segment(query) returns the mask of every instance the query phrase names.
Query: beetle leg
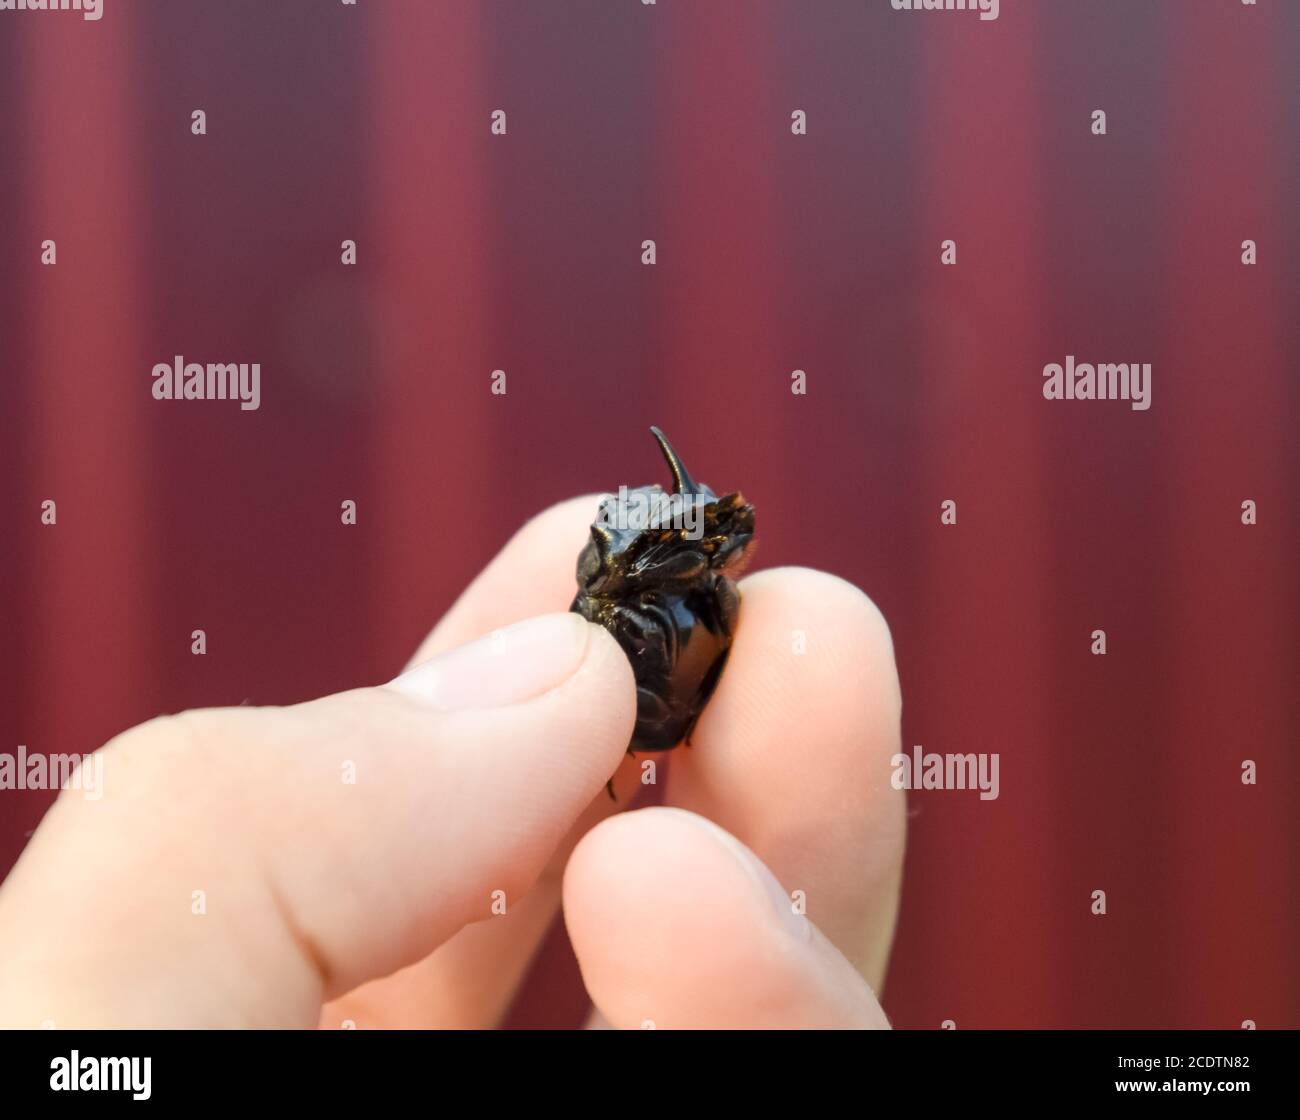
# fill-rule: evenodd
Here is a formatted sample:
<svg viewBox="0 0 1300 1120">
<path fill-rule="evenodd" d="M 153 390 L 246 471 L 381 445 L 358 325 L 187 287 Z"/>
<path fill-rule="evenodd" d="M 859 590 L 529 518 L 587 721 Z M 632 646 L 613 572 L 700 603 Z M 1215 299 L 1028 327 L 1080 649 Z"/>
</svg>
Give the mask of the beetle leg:
<svg viewBox="0 0 1300 1120">
<path fill-rule="evenodd" d="M 692 582 L 707 570 L 708 562 L 704 554 L 696 549 L 670 555 L 664 559 L 645 564 L 640 570 L 642 575 L 663 583 L 675 582 L 685 584 Z"/>
<path fill-rule="evenodd" d="M 659 723 L 668 718 L 671 713 L 669 707 L 661 697 L 652 690 L 642 687 L 637 687 L 637 722 Z M 628 754 L 632 753 L 629 747 Z"/>
<path fill-rule="evenodd" d="M 648 675 L 661 676 L 669 672 L 676 658 L 677 633 L 671 617 L 651 603 L 640 609 L 626 604 L 618 604 L 613 613 L 620 630 L 626 632 L 634 642 L 637 649 L 637 662 L 634 667 L 638 681 L 645 680 Z"/>
<path fill-rule="evenodd" d="M 715 567 L 739 569 L 752 543 L 752 533 L 737 533 L 723 541 L 714 554 Z"/>
</svg>

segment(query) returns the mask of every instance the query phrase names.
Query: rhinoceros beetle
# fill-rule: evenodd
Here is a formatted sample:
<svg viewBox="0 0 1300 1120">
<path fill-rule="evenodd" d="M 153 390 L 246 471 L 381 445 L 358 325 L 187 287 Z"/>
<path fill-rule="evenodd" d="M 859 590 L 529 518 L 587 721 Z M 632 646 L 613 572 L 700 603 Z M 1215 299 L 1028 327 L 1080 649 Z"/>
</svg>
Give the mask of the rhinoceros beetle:
<svg viewBox="0 0 1300 1120">
<path fill-rule="evenodd" d="M 670 750 L 688 738 L 724 667 L 738 619 L 740 601 L 735 581 L 747 558 L 754 534 L 754 510 L 737 491 L 718 497 L 709 487 L 694 481 L 661 430 L 651 427 L 675 482 L 672 495 L 656 484 L 604 497 L 577 565 L 578 591 L 570 609 L 611 632 L 631 661 L 637 689 L 637 719 L 628 752 Z"/>
</svg>

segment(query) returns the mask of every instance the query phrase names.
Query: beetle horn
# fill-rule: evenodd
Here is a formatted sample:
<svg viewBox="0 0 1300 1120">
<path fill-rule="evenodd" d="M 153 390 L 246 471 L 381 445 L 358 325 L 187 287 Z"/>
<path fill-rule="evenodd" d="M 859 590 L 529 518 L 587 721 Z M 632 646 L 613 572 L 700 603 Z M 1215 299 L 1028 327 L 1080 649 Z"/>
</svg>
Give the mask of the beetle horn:
<svg viewBox="0 0 1300 1120">
<path fill-rule="evenodd" d="M 699 489 L 662 431 L 657 426 L 651 426 L 650 430 L 659 444 L 674 479 L 675 492 L 682 494 L 695 494 Z"/>
</svg>

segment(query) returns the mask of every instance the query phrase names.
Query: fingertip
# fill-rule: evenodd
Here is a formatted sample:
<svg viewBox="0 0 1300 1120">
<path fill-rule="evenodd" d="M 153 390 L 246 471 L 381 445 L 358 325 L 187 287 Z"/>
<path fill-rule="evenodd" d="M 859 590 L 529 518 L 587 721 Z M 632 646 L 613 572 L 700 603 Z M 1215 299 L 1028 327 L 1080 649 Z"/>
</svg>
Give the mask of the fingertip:
<svg viewBox="0 0 1300 1120">
<path fill-rule="evenodd" d="M 768 631 L 769 639 L 784 639 L 786 657 L 805 657 L 811 652 L 819 661 L 821 669 L 855 663 L 866 664 L 879 684 L 887 686 L 885 697 L 901 710 L 901 699 L 892 631 L 881 609 L 863 590 L 845 579 L 824 571 L 798 566 L 786 566 L 754 574 L 741 582 L 742 605 L 741 624 Z"/>
<path fill-rule="evenodd" d="M 726 667 L 715 694 L 700 719 L 695 737 L 700 749 L 690 756 L 690 769 L 721 790 L 758 781 L 764 788 L 836 800 L 848 789 L 888 796 L 889 758 L 896 752 L 901 721 L 901 695 L 889 629 L 876 605 L 859 588 L 835 576 L 807 568 L 790 567 L 764 571 L 741 582 L 740 621 Z"/>
<path fill-rule="evenodd" d="M 563 892 L 566 922 L 587 988 L 601 1014 L 616 1027 L 638 1027 L 648 1022 L 663 1028 L 855 1026 L 884 1025 L 883 1015 L 869 990 L 849 964 L 800 912 L 770 871 L 734 837 L 706 819 L 679 809 L 654 808 L 612 817 L 592 830 L 577 847 L 566 870 Z"/>
</svg>

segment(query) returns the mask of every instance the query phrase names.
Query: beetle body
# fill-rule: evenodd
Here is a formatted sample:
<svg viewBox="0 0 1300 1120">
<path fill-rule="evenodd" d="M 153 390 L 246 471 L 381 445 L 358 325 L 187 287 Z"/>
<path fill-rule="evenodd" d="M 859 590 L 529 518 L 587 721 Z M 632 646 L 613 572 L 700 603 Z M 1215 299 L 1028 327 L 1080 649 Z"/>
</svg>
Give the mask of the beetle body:
<svg viewBox="0 0 1300 1120">
<path fill-rule="evenodd" d="M 737 491 L 718 497 L 709 487 L 694 482 L 660 430 L 652 428 L 675 479 L 671 496 L 656 484 L 604 498 L 577 566 L 578 592 L 571 609 L 608 630 L 629 656 L 637 687 L 637 719 L 629 750 L 658 751 L 671 749 L 688 737 L 724 667 L 739 614 L 739 596 L 734 581 L 746 561 L 754 532 L 754 511 Z"/>
</svg>

